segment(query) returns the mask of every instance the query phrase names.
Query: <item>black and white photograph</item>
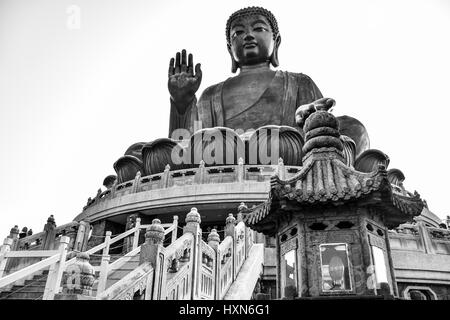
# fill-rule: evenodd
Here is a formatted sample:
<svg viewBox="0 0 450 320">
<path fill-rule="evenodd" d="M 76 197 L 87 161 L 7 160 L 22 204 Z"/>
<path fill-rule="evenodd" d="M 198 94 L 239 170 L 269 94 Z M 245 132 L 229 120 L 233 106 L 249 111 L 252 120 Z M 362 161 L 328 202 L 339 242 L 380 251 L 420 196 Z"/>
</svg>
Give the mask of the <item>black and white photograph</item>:
<svg viewBox="0 0 450 320">
<path fill-rule="evenodd" d="M 450 0 L 345 0 L 253 1 L 39 0 L 0 0 L 0 303 L 12 300 L 93 300 L 135 300 L 172 300 L 174 305 L 163 304 L 173 316 L 207 318 L 242 315 L 258 318 L 279 315 L 270 303 L 298 306 L 315 299 L 325 304 L 330 301 L 373 301 L 450 300 L 450 210 L 447 202 L 450 116 Z"/>
</svg>

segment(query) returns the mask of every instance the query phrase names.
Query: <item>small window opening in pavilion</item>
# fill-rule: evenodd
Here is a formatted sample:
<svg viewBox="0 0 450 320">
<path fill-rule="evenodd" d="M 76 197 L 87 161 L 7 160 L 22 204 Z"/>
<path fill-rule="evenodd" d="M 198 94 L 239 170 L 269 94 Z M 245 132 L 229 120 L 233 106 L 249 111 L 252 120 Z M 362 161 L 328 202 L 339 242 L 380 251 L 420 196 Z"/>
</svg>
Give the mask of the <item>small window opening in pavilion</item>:
<svg viewBox="0 0 450 320">
<path fill-rule="evenodd" d="M 387 274 L 386 264 L 384 255 L 384 251 L 380 248 L 375 246 L 372 246 L 373 259 L 375 268 L 375 273 L 377 285 L 376 287 L 379 288 L 380 283 L 388 283 Z"/>
<path fill-rule="evenodd" d="M 324 292 L 343 291 L 352 291 L 351 286 L 349 264 L 347 244 L 343 243 L 335 243 L 333 244 L 324 244 L 320 245 L 320 252 L 322 280 L 321 288 Z"/>
<path fill-rule="evenodd" d="M 291 250 L 282 256 L 281 266 L 282 284 L 282 289 L 283 297 L 288 298 L 293 298 L 297 296 L 297 271 L 296 254 L 296 250 Z"/>
</svg>

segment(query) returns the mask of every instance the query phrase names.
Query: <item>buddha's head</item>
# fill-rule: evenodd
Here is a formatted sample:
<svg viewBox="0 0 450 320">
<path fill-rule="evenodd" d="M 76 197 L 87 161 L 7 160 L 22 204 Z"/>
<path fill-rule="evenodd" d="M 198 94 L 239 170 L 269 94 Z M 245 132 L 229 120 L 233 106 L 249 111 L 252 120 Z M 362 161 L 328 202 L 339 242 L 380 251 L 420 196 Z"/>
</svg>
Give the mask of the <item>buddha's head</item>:
<svg viewBox="0 0 450 320">
<path fill-rule="evenodd" d="M 278 49 L 281 42 L 281 38 L 279 33 L 277 21 L 271 12 L 261 7 L 248 7 L 235 12 L 228 18 L 226 29 L 227 45 L 232 61 L 232 72 L 235 73 L 237 69 L 243 66 L 252 65 L 266 62 L 270 62 L 275 67 L 279 66 L 278 57 Z"/>
</svg>

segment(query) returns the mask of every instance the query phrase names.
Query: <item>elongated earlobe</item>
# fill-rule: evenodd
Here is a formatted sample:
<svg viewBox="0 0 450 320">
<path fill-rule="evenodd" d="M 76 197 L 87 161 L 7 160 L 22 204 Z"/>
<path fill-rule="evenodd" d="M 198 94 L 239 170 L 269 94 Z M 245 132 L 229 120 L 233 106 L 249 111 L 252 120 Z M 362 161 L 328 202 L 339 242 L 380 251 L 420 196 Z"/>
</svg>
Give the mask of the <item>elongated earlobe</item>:
<svg viewBox="0 0 450 320">
<path fill-rule="evenodd" d="M 238 68 L 239 68 L 239 66 L 237 62 L 235 60 L 232 53 L 231 48 L 228 44 L 227 48 L 230 55 L 232 64 L 231 67 L 231 71 L 232 73 L 236 73 Z"/>
<path fill-rule="evenodd" d="M 236 73 L 238 68 L 238 64 L 237 63 L 234 59 L 235 58 L 231 57 L 232 62 L 231 71 L 232 73 Z"/>
<path fill-rule="evenodd" d="M 278 49 L 281 42 L 281 36 L 278 35 L 275 40 L 275 44 L 274 47 L 273 52 L 270 58 L 270 63 L 274 66 L 272 67 L 277 67 L 279 66 L 278 53 Z"/>
</svg>

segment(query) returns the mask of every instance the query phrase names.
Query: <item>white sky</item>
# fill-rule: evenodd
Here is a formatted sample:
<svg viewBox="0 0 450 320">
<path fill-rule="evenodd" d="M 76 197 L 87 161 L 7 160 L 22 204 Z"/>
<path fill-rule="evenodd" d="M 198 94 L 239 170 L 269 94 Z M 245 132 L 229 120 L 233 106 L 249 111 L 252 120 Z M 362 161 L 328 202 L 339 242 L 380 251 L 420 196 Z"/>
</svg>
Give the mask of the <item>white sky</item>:
<svg viewBox="0 0 450 320">
<path fill-rule="evenodd" d="M 411 191 L 417 190 L 428 202 L 431 211 L 443 218 L 450 213 L 447 206 L 448 156 L 448 126 L 450 58 L 450 0 L 402 1 L 260 1 L 166 1 L 86 0 L 0 0 L 0 238 L 6 237 L 12 225 L 27 226 L 37 233 L 42 230 L 48 216 L 54 213 L 57 225 L 69 222 L 82 210 L 88 197 L 93 197 L 107 174 L 115 174 L 112 165 L 132 143 L 151 140 L 168 135 L 169 99 L 167 87 L 168 60 L 184 47 L 194 54 L 194 63 L 202 62 L 203 80 L 198 95 L 208 86 L 224 80 L 232 74 L 224 35 L 226 20 L 233 11 L 249 5 L 261 5 L 272 11 L 278 19 L 282 40 L 279 56 L 280 69 L 310 75 L 325 96 L 336 98 L 335 115 L 347 114 L 361 120 L 369 132 L 372 148 L 380 149 L 391 157 L 390 168 L 400 168 L 406 175 L 405 186 Z M 67 27 L 68 16 L 66 9 L 73 4 L 81 9 L 81 28 L 73 31 Z"/>
</svg>

